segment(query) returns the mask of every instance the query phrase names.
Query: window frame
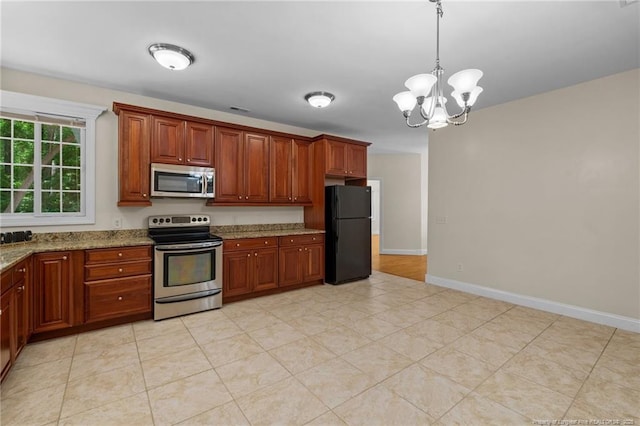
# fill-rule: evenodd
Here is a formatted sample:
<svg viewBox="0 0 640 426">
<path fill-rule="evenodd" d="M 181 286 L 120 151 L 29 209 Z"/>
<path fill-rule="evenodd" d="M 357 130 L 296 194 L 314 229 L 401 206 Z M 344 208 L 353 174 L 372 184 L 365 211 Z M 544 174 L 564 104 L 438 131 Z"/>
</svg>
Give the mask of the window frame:
<svg viewBox="0 0 640 426">
<path fill-rule="evenodd" d="M 85 122 L 85 136 L 84 145 L 81 150 L 81 172 L 84 177 L 84 184 L 81 188 L 81 198 L 84 212 L 74 213 L 46 213 L 42 214 L 12 213 L 0 213 L 0 226 L 7 227 L 74 225 L 95 224 L 95 214 L 96 210 L 95 195 L 96 178 L 95 174 L 96 162 L 95 158 L 96 134 L 96 118 L 106 110 L 105 107 L 9 91 L 0 90 L 0 109 L 5 112 L 26 115 L 57 116 L 61 118 L 80 119 Z M 34 196 L 40 197 L 41 191 Z"/>
</svg>

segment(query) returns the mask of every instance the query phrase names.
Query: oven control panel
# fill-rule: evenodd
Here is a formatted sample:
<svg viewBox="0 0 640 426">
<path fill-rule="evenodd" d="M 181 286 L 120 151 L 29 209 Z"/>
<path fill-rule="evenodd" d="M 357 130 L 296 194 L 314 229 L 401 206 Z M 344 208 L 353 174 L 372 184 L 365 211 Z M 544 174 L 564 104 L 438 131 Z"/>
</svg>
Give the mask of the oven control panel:
<svg viewBox="0 0 640 426">
<path fill-rule="evenodd" d="M 183 227 L 194 226 L 211 225 L 210 215 L 198 214 L 196 215 L 168 215 L 150 216 L 148 219 L 148 224 L 149 228 L 170 227 Z"/>
</svg>

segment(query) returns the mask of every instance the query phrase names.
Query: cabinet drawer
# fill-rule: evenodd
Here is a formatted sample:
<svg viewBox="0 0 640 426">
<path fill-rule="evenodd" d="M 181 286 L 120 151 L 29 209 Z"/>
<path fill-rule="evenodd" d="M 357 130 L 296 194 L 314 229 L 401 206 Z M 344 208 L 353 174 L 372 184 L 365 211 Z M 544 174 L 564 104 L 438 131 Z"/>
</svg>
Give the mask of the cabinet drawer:
<svg viewBox="0 0 640 426">
<path fill-rule="evenodd" d="M 280 237 L 279 242 L 280 247 L 281 247 L 310 244 L 320 243 L 324 242 L 324 234 L 307 234 L 305 235 L 293 235 L 282 237 Z"/>
<path fill-rule="evenodd" d="M 116 278 L 129 276 L 147 274 L 151 273 L 151 260 L 143 260 L 145 261 L 131 262 L 124 262 L 112 264 L 96 265 L 91 265 L 85 266 L 85 281 L 90 281 L 111 278 Z"/>
<path fill-rule="evenodd" d="M 277 247 L 278 240 L 277 237 L 270 237 L 266 238 L 257 238 L 243 239 L 225 240 L 223 247 L 224 252 L 251 249 L 257 249 L 267 247 Z"/>
<path fill-rule="evenodd" d="M 85 264 L 117 262 L 137 260 L 150 259 L 151 257 L 151 246 L 133 246 L 129 247 L 121 247 L 102 249 L 93 249 L 85 251 Z"/>
<path fill-rule="evenodd" d="M 135 277 L 113 280 L 106 280 L 89 283 L 85 283 L 86 311 L 86 318 L 87 322 L 102 320 L 127 315 L 149 312 L 151 311 L 151 275 L 140 277 Z"/>
</svg>

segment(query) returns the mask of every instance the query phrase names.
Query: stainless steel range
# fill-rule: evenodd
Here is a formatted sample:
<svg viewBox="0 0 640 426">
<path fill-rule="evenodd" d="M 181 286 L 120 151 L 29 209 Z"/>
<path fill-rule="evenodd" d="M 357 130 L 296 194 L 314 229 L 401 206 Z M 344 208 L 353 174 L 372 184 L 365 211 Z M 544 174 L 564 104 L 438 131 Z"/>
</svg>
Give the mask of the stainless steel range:
<svg viewBox="0 0 640 426">
<path fill-rule="evenodd" d="M 158 320 L 222 307 L 222 239 L 209 231 L 210 216 L 199 214 L 197 215 L 173 215 L 152 216 L 148 218 L 149 237 L 155 241 L 154 254 L 154 320 Z"/>
</svg>

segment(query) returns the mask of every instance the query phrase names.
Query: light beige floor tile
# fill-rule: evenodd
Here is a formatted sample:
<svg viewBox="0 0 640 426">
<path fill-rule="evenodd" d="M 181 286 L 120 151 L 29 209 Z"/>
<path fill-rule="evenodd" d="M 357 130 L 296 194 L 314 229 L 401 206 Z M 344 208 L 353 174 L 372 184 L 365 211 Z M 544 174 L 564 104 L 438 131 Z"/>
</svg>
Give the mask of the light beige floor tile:
<svg viewBox="0 0 640 426">
<path fill-rule="evenodd" d="M 526 334 L 538 336 L 541 333 L 549 326 L 550 322 L 542 321 L 534 319 L 524 318 L 514 315 L 508 315 L 512 311 L 510 310 L 489 321 L 487 324 L 498 326 L 502 328 L 522 332 Z"/>
<path fill-rule="evenodd" d="M 378 318 L 372 317 L 368 317 L 355 321 L 354 323 L 347 325 L 350 329 L 351 328 L 358 333 L 372 340 L 378 340 L 401 329 L 400 327 Z"/>
<path fill-rule="evenodd" d="M 383 385 L 402 397 L 434 418 L 439 418 L 468 394 L 470 390 L 451 380 L 425 367 L 418 364 L 413 364 L 405 369 L 382 382 Z"/>
<path fill-rule="evenodd" d="M 414 361 L 418 361 L 426 356 L 444 346 L 440 343 L 432 341 L 425 337 L 412 335 L 405 330 L 401 330 L 379 340 L 380 343 L 393 350 L 409 358 Z"/>
<path fill-rule="evenodd" d="M 452 327 L 431 319 L 427 319 L 404 329 L 406 332 L 414 336 L 425 337 L 435 342 L 445 345 L 455 340 L 464 335 L 464 332 L 456 328 Z"/>
<path fill-rule="evenodd" d="M 289 372 L 268 353 L 262 353 L 227 364 L 215 369 L 226 386 L 235 398 L 245 395 L 282 380 L 291 376 Z"/>
<path fill-rule="evenodd" d="M 140 364 L 136 364 L 83 378 L 69 382 L 66 390 L 61 413 L 61 417 L 68 417 L 81 412 L 143 392 L 145 390 L 144 381 Z"/>
<path fill-rule="evenodd" d="M 212 342 L 202 346 L 203 351 L 209 360 L 213 367 L 218 367 L 229 363 L 235 361 L 265 352 L 263 348 L 246 334 L 242 334 L 220 341 Z"/>
<path fill-rule="evenodd" d="M 331 408 L 335 407 L 377 383 L 373 378 L 342 359 L 336 358 L 297 375 L 296 376 L 300 381 L 326 405 Z"/>
<path fill-rule="evenodd" d="M 597 331 L 595 332 L 583 327 L 570 326 L 561 324 L 557 321 L 540 333 L 540 338 L 551 340 L 564 345 L 579 347 L 583 350 L 594 352 L 601 352 L 607 343 L 610 336 Z"/>
<path fill-rule="evenodd" d="M 312 336 L 312 339 L 321 344 L 336 354 L 341 355 L 348 352 L 365 345 L 371 342 L 371 340 L 359 334 L 347 327 L 343 326 L 340 326 Z"/>
<path fill-rule="evenodd" d="M 229 304 L 225 304 L 222 309 L 226 316 L 231 319 L 242 317 L 253 314 L 264 313 L 266 312 L 262 307 L 255 303 L 255 299 L 235 302 Z"/>
<path fill-rule="evenodd" d="M 605 381 L 595 378 L 589 377 L 576 397 L 574 403 L 575 408 L 591 413 L 597 418 L 620 419 L 634 419 L 635 423 L 630 424 L 637 424 L 640 419 L 640 391 L 624 387 L 612 382 Z"/>
<path fill-rule="evenodd" d="M 57 420 L 60 413 L 60 409 L 62 405 L 66 384 L 61 384 L 52 387 L 43 389 L 33 392 L 19 395 L 14 398 L 7 398 L 2 401 L 0 407 L 2 426 L 11 426 L 40 425 Z"/>
<path fill-rule="evenodd" d="M 387 290 L 382 289 L 371 286 L 361 286 L 363 287 L 354 288 L 351 292 L 358 295 L 363 296 L 367 298 L 371 298 L 387 293 Z"/>
<path fill-rule="evenodd" d="M 463 313 L 466 315 L 473 316 L 479 319 L 488 321 L 494 318 L 507 310 L 509 308 L 505 307 L 504 309 L 498 308 L 492 305 L 485 304 L 481 302 L 476 303 L 475 300 L 453 307 L 452 309 L 457 312 Z"/>
<path fill-rule="evenodd" d="M 524 377 L 540 385 L 554 390 L 572 398 L 574 398 L 587 376 L 587 373 L 561 365 L 550 360 L 528 352 L 524 352 L 518 354 L 505 364 L 502 370 L 508 372 Z"/>
<path fill-rule="evenodd" d="M 133 328 L 131 324 L 127 324 L 125 325 L 117 326 L 79 334 L 77 338 L 75 353 L 76 354 L 111 348 L 114 346 L 135 341 L 135 338 L 133 332 Z"/>
<path fill-rule="evenodd" d="M 200 348 L 195 347 L 182 351 L 173 353 L 147 360 L 142 362 L 144 377 L 147 389 L 155 387 L 208 370 L 213 368 Z"/>
<path fill-rule="evenodd" d="M 434 419 L 429 416 L 424 412 L 391 391 L 382 385 L 377 385 L 346 402 L 335 409 L 334 412 L 350 426 L 376 426 L 374 425 L 387 426 L 428 425 L 434 422 Z"/>
<path fill-rule="evenodd" d="M 485 323 L 485 320 L 484 320 L 455 311 L 449 310 L 435 316 L 430 319 L 437 321 L 445 325 L 453 327 L 465 332 L 469 332 Z"/>
<path fill-rule="evenodd" d="M 562 365 L 566 367 L 576 369 L 588 373 L 593 367 L 601 354 L 601 351 L 584 350 L 579 346 L 575 346 L 559 343 L 542 337 L 538 337 L 523 349 L 523 353 L 531 353 Z"/>
<path fill-rule="evenodd" d="M 388 305 L 392 308 L 401 306 L 415 301 L 415 299 L 400 294 L 394 291 L 395 292 L 388 292 L 382 295 L 376 296 L 371 299 L 373 301 L 378 301 Z"/>
<path fill-rule="evenodd" d="M 438 421 L 441 425 L 530 425 L 532 424 L 530 419 L 495 402 L 474 393 L 471 393 Z"/>
<path fill-rule="evenodd" d="M 572 402 L 572 398 L 566 396 L 547 388 L 541 386 L 517 375 L 501 371 L 500 370 L 475 389 L 477 393 L 503 405 L 529 418 L 544 419 L 561 419 Z"/>
<path fill-rule="evenodd" d="M 329 309 L 322 312 L 320 314 L 330 319 L 343 325 L 347 325 L 366 317 L 370 315 L 366 313 L 359 310 L 356 310 L 348 304 Z"/>
<path fill-rule="evenodd" d="M 448 377 L 460 384 L 470 389 L 474 388 L 496 371 L 486 363 L 467 354 L 457 351 L 450 347 L 445 347 L 428 356 L 420 363 L 432 370 Z"/>
<path fill-rule="evenodd" d="M 149 390 L 148 393 L 155 426 L 173 424 L 190 418 L 232 401 L 231 396 L 213 369 Z"/>
<path fill-rule="evenodd" d="M 639 333 L 617 329 L 616 330 L 610 342 L 612 344 L 621 344 L 627 347 L 632 347 L 640 350 L 640 333 Z"/>
<path fill-rule="evenodd" d="M 606 352 L 599 359 L 596 365 L 589 376 L 603 381 L 615 383 L 619 385 L 640 391 L 640 362 L 633 362 L 618 358 L 613 357 Z"/>
<path fill-rule="evenodd" d="M 633 363 L 640 364 L 640 349 L 632 345 L 627 342 L 623 342 L 616 340 L 612 340 L 607 346 L 604 351 L 603 355 L 622 360 Z"/>
<path fill-rule="evenodd" d="M 142 426 L 152 424 L 152 417 L 146 391 L 138 394 L 68 417 L 61 419 L 58 426 L 85 426 L 89 425 L 112 426 L 130 425 L 131 426 Z"/>
<path fill-rule="evenodd" d="M 160 321 L 149 320 L 133 323 L 133 329 L 136 340 L 140 340 L 163 335 L 167 335 L 175 333 L 184 332 L 186 328 L 183 323 L 181 318 L 173 318 Z"/>
<path fill-rule="evenodd" d="M 361 348 L 357 349 L 342 356 L 342 358 L 378 381 L 384 380 L 386 378 L 408 366 L 412 362 L 409 358 L 390 349 L 378 342 L 374 342 Z"/>
<path fill-rule="evenodd" d="M 33 392 L 63 384 L 68 381 L 72 358 L 64 358 L 59 360 L 38 364 L 34 366 L 26 367 L 20 370 L 11 371 L 6 377 L 0 388 L 2 399 L 19 397 L 21 394 Z"/>
<path fill-rule="evenodd" d="M 450 344 L 451 348 L 472 356 L 490 365 L 490 367 L 497 369 L 519 351 L 507 346 L 502 345 L 493 341 L 468 334 Z"/>
<path fill-rule="evenodd" d="M 306 423 L 329 410 L 326 406 L 293 377 L 292 377 L 242 397 L 236 401 L 252 425 L 300 425 Z"/>
<path fill-rule="evenodd" d="M 403 306 L 404 307 L 390 309 L 373 315 L 373 318 L 379 319 L 390 323 L 398 327 L 404 328 L 410 326 L 423 320 L 423 316 L 417 313 L 415 309 L 410 308 Z"/>
<path fill-rule="evenodd" d="M 557 327 L 565 328 L 568 330 L 573 331 L 585 337 L 600 338 L 607 340 L 613 335 L 616 329 L 612 327 L 565 316 L 559 316 L 552 326 Z"/>
<path fill-rule="evenodd" d="M 181 332 L 164 336 L 158 336 L 151 338 L 142 340 L 137 342 L 140 360 L 144 361 L 195 347 L 197 346 L 196 342 L 188 331 Z"/>
<path fill-rule="evenodd" d="M 297 318 L 308 314 L 309 310 L 307 306 L 301 303 L 297 302 L 293 302 L 284 305 L 269 309 L 269 312 L 280 319 L 286 322 L 295 318 Z"/>
<path fill-rule="evenodd" d="M 555 321 L 560 315 L 556 314 L 522 306 L 514 306 L 513 308 L 507 311 L 502 315 L 512 318 L 516 318 L 527 321 L 537 321 L 545 323 L 548 325 Z"/>
<path fill-rule="evenodd" d="M 245 315 L 236 317 L 232 319 L 240 328 L 246 332 L 254 331 L 258 329 L 284 323 L 279 318 L 268 312 L 264 311 Z"/>
<path fill-rule="evenodd" d="M 286 322 L 298 331 L 308 336 L 311 336 L 326 331 L 339 325 L 339 324 L 326 317 L 319 314 L 311 314 L 307 313 L 306 315 L 288 321 Z"/>
<path fill-rule="evenodd" d="M 293 301 L 286 294 L 282 293 L 283 294 L 279 294 L 257 298 L 253 302 L 264 309 L 269 309 L 274 308 L 278 306 L 282 306 L 290 303 Z"/>
<path fill-rule="evenodd" d="M 330 351 L 323 346 L 309 338 L 304 338 L 278 347 L 268 352 L 276 359 L 292 374 L 296 374 L 336 357 L 334 353 Z"/>
<path fill-rule="evenodd" d="M 337 415 L 332 412 L 328 412 L 305 424 L 305 426 L 347 426 L 347 424 L 342 421 Z"/>
<path fill-rule="evenodd" d="M 306 337 L 305 335 L 297 331 L 296 329 L 285 323 L 275 325 L 258 329 L 254 331 L 248 332 L 249 336 L 262 346 L 266 351 L 301 339 Z"/>
<path fill-rule="evenodd" d="M 103 348 L 93 351 L 85 352 L 74 356 L 70 371 L 69 380 L 74 380 L 120 368 L 133 364 L 139 363 L 138 352 L 137 346 L 135 342 L 131 342 L 118 345 L 114 345 L 108 348 Z"/>
<path fill-rule="evenodd" d="M 367 298 L 363 298 L 362 300 L 352 301 L 341 306 L 344 309 L 349 309 L 359 311 L 367 315 L 372 315 L 383 312 L 392 308 L 392 306 L 388 304 L 381 301 L 377 301 L 373 299 Z"/>
<path fill-rule="evenodd" d="M 72 336 L 64 337 L 41 342 L 28 344 L 22 351 L 13 368 L 15 370 L 25 367 L 33 366 L 44 363 L 72 357 L 74 353 L 77 338 L 76 334 Z"/>
<path fill-rule="evenodd" d="M 236 403 L 232 401 L 223 405 L 200 414 L 179 423 L 180 426 L 208 426 L 212 425 L 231 426 L 250 426 L 250 424 Z"/>
<path fill-rule="evenodd" d="M 221 318 L 218 320 L 209 322 L 208 324 L 202 324 L 188 327 L 189 331 L 195 340 L 200 346 L 214 341 L 218 341 L 237 335 L 245 333 L 234 322 L 226 318 Z"/>
<path fill-rule="evenodd" d="M 536 337 L 540 333 L 530 333 L 518 330 L 508 326 L 492 322 L 488 322 L 471 332 L 472 335 L 487 339 L 512 348 L 519 350 L 523 348 Z"/>
<path fill-rule="evenodd" d="M 442 288 L 442 292 L 438 293 L 440 297 L 444 300 L 448 300 L 454 302 L 458 304 L 466 303 L 479 298 L 479 296 L 470 293 L 466 293 L 461 291 L 446 288 Z"/>
<path fill-rule="evenodd" d="M 439 306 L 444 310 L 448 310 L 453 308 L 461 304 L 468 302 L 468 299 L 463 299 L 456 294 L 453 294 L 445 290 L 446 291 L 441 292 L 420 300 L 415 303 L 421 303 L 427 306 L 434 307 Z"/>
<path fill-rule="evenodd" d="M 180 317 L 184 325 L 188 328 L 192 328 L 207 325 L 212 325 L 220 321 L 225 321 L 229 320 L 225 313 L 224 309 L 214 309 L 191 314 Z"/>
</svg>

